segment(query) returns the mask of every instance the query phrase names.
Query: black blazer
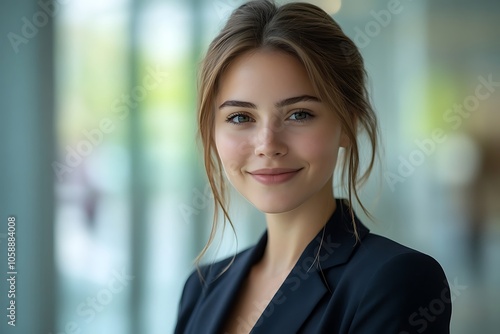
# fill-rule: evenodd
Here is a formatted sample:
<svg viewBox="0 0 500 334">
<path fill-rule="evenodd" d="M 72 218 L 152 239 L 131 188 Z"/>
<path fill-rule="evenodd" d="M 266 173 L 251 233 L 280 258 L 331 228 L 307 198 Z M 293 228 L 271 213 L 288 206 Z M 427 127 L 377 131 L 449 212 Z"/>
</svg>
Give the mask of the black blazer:
<svg viewBox="0 0 500 334">
<path fill-rule="evenodd" d="M 341 333 L 364 334 L 448 333 L 451 314 L 451 294 L 445 275 L 440 265 L 431 257 L 381 236 L 374 235 L 355 217 L 361 242 L 356 242 L 352 232 L 352 219 L 344 202 L 337 199 L 337 208 L 325 226 L 306 248 L 294 268 L 266 308 L 256 306 L 255 310 L 260 316 L 250 333 L 286 334 L 291 333 Z M 191 274 L 185 285 L 179 307 L 178 321 L 175 330 L 176 334 L 202 334 L 221 333 L 236 296 L 252 265 L 262 257 L 267 241 L 267 234 L 264 234 L 257 245 L 237 254 L 234 262 L 225 273 L 217 277 L 230 261 L 232 257 L 201 269 L 206 283 L 202 283 L 196 271 Z M 245 326 L 245 320 L 241 318 L 240 325 Z"/>
</svg>

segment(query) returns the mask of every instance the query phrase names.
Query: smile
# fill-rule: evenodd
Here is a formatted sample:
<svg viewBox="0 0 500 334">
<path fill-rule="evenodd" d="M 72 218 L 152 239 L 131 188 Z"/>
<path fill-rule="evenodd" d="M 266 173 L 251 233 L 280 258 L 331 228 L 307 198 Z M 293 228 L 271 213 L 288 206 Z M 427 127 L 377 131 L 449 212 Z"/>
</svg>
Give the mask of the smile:
<svg viewBox="0 0 500 334">
<path fill-rule="evenodd" d="M 302 168 L 297 169 L 279 168 L 274 169 L 262 169 L 254 171 L 249 173 L 255 180 L 265 185 L 270 185 L 283 183 L 288 181 L 295 177 Z"/>
</svg>

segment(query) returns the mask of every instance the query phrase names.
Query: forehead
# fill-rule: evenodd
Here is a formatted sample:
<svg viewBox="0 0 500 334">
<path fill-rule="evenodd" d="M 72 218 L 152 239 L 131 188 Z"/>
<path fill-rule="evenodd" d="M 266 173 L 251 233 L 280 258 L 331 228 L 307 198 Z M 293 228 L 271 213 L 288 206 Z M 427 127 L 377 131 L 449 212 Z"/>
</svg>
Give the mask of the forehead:
<svg viewBox="0 0 500 334">
<path fill-rule="evenodd" d="M 293 56 L 283 52 L 274 50 L 255 50 L 244 54 L 236 58 L 225 71 L 221 77 L 219 84 L 219 93 L 217 97 L 218 103 L 228 99 L 242 99 L 254 102 L 270 100 L 274 103 L 277 100 L 305 94 L 310 95 L 316 95 L 305 68 L 299 60 Z"/>
</svg>

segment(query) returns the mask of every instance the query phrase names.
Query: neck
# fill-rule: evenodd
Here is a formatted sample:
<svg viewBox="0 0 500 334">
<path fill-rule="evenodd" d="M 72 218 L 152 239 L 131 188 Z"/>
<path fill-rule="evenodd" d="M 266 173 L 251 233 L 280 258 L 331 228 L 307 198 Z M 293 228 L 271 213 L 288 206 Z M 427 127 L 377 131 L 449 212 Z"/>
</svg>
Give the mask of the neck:
<svg viewBox="0 0 500 334">
<path fill-rule="evenodd" d="M 267 246 L 260 265 L 265 268 L 272 274 L 279 274 L 285 272 L 289 272 L 293 267 L 306 247 L 325 225 L 336 208 L 336 204 L 331 185 L 329 181 L 326 186 L 314 196 L 300 206 L 290 211 L 277 214 L 267 214 L 266 216 L 268 235 Z"/>
</svg>

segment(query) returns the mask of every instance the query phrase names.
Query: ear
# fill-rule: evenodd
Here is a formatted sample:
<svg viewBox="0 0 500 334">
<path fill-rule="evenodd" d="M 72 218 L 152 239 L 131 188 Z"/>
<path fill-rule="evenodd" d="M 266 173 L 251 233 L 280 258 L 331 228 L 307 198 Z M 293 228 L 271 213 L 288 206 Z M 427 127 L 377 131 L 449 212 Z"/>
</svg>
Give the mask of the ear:
<svg viewBox="0 0 500 334">
<path fill-rule="evenodd" d="M 341 132 L 340 137 L 339 147 L 347 148 L 350 144 L 350 142 L 349 138 L 344 130 L 342 128 Z"/>
</svg>

